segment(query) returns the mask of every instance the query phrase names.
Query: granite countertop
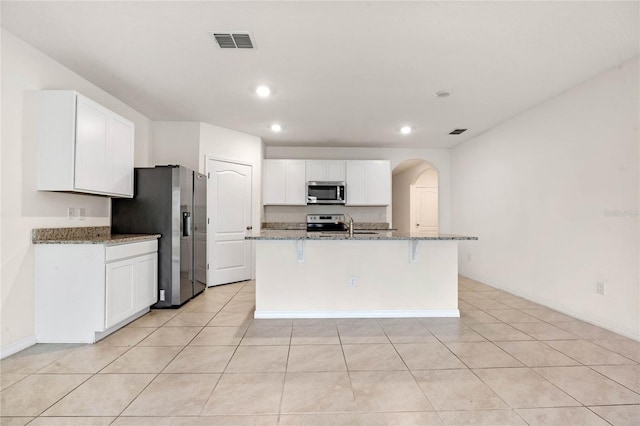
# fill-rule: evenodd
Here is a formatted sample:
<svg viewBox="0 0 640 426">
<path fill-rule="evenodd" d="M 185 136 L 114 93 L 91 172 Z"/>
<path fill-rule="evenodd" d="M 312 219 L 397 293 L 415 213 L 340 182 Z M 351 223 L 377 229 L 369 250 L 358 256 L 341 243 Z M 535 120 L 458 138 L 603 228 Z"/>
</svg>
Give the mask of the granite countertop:
<svg viewBox="0 0 640 426">
<path fill-rule="evenodd" d="M 477 240 L 477 237 L 451 234 L 445 234 L 437 232 L 422 232 L 410 233 L 395 231 L 375 231 L 355 230 L 353 238 L 349 236 L 348 232 L 310 232 L 295 230 L 265 230 L 257 234 L 246 236 L 245 239 L 250 240 Z M 367 233 L 358 233 L 359 231 Z"/>
<path fill-rule="evenodd" d="M 303 231 L 307 229 L 307 222 L 264 222 L 260 225 L 262 230 L 303 230 Z M 355 229 L 368 230 L 390 230 L 389 223 L 385 222 L 354 222 Z"/>
<path fill-rule="evenodd" d="M 108 226 L 102 227 L 84 227 L 62 228 L 41 228 L 32 230 L 32 244 L 99 244 L 112 245 L 143 241 L 152 240 L 160 238 L 160 234 L 111 234 Z"/>
</svg>

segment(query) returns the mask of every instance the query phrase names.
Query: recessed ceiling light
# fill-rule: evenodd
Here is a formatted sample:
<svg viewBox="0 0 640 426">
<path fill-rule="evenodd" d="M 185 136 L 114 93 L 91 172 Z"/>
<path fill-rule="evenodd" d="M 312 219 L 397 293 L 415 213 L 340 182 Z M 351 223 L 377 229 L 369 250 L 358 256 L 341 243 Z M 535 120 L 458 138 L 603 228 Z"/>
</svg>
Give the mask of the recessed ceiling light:
<svg viewBox="0 0 640 426">
<path fill-rule="evenodd" d="M 442 91 L 438 91 L 435 93 L 436 97 L 443 98 L 448 97 L 452 94 L 451 93 L 447 91 L 441 90 Z"/>
<path fill-rule="evenodd" d="M 407 135 L 411 133 L 412 132 L 412 128 L 409 126 L 404 126 L 402 127 L 401 127 L 400 131 L 403 135 Z"/>
<path fill-rule="evenodd" d="M 263 85 L 256 87 L 256 94 L 261 97 L 268 97 L 271 93 L 271 89 L 267 86 Z"/>
<path fill-rule="evenodd" d="M 280 132 L 282 129 L 281 125 L 276 123 L 275 123 L 270 126 L 270 127 L 273 132 Z"/>
</svg>

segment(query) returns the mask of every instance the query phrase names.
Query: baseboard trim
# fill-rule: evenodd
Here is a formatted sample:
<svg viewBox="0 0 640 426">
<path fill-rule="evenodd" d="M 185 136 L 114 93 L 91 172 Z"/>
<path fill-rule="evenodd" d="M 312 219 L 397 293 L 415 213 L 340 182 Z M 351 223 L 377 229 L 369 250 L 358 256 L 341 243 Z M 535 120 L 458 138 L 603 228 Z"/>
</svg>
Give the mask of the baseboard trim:
<svg viewBox="0 0 640 426">
<path fill-rule="evenodd" d="M 95 343 L 102 339 L 119 330 L 128 324 L 148 313 L 151 310 L 148 307 L 130 316 L 116 324 L 112 326 L 108 329 L 102 332 L 94 332 L 94 338 L 93 342 L 86 342 L 89 343 Z"/>
<path fill-rule="evenodd" d="M 0 359 L 3 359 L 36 344 L 36 338 L 35 334 L 21 339 L 4 347 L 0 348 Z"/>
<path fill-rule="evenodd" d="M 601 320 L 589 317 L 575 311 L 559 303 L 543 298 L 537 297 L 529 293 L 517 290 L 497 283 L 487 278 L 472 274 L 462 273 L 461 271 L 460 275 L 490 286 L 507 292 L 547 308 L 552 309 L 577 319 L 602 328 L 640 342 L 640 334 L 630 329 L 613 325 Z"/>
<path fill-rule="evenodd" d="M 285 319 L 328 318 L 400 318 L 423 317 L 459 317 L 460 313 L 458 309 L 446 309 L 444 310 L 376 310 L 354 311 L 260 311 L 256 310 L 254 314 L 254 318 L 259 319 Z"/>
</svg>

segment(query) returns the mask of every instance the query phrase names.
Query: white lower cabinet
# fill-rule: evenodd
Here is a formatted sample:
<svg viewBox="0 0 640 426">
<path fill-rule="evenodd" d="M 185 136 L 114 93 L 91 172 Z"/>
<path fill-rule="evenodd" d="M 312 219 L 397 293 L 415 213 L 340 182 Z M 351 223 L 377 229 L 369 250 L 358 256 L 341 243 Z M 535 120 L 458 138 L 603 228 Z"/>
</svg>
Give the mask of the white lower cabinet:
<svg viewBox="0 0 640 426">
<path fill-rule="evenodd" d="M 109 246 L 98 244 L 36 244 L 36 338 L 38 343 L 92 343 L 116 330 L 149 310 L 150 306 L 157 302 L 157 240 L 153 240 Z"/>
<path fill-rule="evenodd" d="M 105 327 L 109 328 L 134 314 L 142 307 L 148 307 L 156 302 L 155 295 L 157 286 L 155 277 L 157 268 L 157 255 L 155 254 L 140 256 L 106 264 L 106 292 Z"/>
</svg>

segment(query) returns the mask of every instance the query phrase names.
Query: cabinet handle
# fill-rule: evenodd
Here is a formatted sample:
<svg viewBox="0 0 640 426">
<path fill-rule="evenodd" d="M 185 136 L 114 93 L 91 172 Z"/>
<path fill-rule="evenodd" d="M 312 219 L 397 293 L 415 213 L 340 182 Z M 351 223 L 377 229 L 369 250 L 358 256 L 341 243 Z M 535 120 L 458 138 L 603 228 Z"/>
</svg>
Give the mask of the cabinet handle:
<svg viewBox="0 0 640 426">
<path fill-rule="evenodd" d="M 253 229 L 252 226 L 248 226 L 247 225 L 246 230 L 252 230 Z"/>
</svg>

